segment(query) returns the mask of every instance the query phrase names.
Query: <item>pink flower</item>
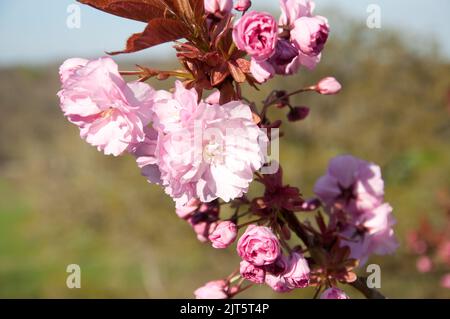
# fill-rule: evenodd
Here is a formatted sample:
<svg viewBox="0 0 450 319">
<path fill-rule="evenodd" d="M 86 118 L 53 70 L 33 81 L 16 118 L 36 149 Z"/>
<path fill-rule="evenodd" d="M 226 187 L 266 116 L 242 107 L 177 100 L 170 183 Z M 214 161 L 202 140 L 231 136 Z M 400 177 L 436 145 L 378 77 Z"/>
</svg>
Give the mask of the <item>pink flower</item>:
<svg viewBox="0 0 450 319">
<path fill-rule="evenodd" d="M 351 253 L 351 258 L 360 259 L 360 266 L 364 265 L 371 254 L 383 255 L 393 253 L 398 247 L 398 243 L 394 234 L 393 227 L 395 224 L 395 220 L 392 215 L 392 208 L 389 204 L 385 203 L 372 210 L 365 212 L 352 222 L 353 224 L 348 224 L 341 234 L 350 240 L 342 240 L 341 245 L 350 247 Z M 335 216 L 331 216 L 333 221 Z"/>
<path fill-rule="evenodd" d="M 292 291 L 292 289 L 288 284 L 285 277 L 278 275 L 274 275 L 270 273 L 267 273 L 265 279 L 265 283 L 275 291 L 275 292 L 280 293 L 286 293 Z"/>
<path fill-rule="evenodd" d="M 276 261 L 280 254 L 280 245 L 278 240 L 270 228 L 263 226 L 250 225 L 240 239 L 238 240 L 237 251 L 241 258 L 257 266 L 261 266 L 273 264 Z"/>
<path fill-rule="evenodd" d="M 237 0 L 234 6 L 234 8 L 235 10 L 244 12 L 248 10 L 252 4 L 250 0 Z"/>
<path fill-rule="evenodd" d="M 176 213 L 179 217 L 183 219 L 187 219 L 193 215 L 199 208 L 201 204 L 201 203 L 198 199 L 192 198 L 186 205 L 182 206 L 176 208 Z"/>
<path fill-rule="evenodd" d="M 422 273 L 427 273 L 431 271 L 433 267 L 433 265 L 431 259 L 427 256 L 422 256 L 417 260 L 416 265 L 417 270 Z"/>
<path fill-rule="evenodd" d="M 285 255 L 280 255 L 278 259 L 272 264 L 266 267 L 266 272 L 265 283 L 270 287 L 276 292 L 281 293 L 285 293 L 293 290 L 292 286 L 288 284 L 285 275 L 286 272 L 289 268 L 289 260 Z"/>
<path fill-rule="evenodd" d="M 288 260 L 288 265 L 283 275 L 289 288 L 306 288 L 309 284 L 309 277 L 310 271 L 309 266 L 307 261 L 302 254 L 296 253 L 292 253 Z"/>
<path fill-rule="evenodd" d="M 245 51 L 252 57 L 259 61 L 267 59 L 271 57 L 275 51 L 275 49 L 278 37 L 278 28 L 277 23 L 273 16 L 264 12 L 259 12 L 251 11 L 253 12 L 246 13 L 236 24 L 233 31 L 233 38 L 236 45 L 240 50 Z"/>
<path fill-rule="evenodd" d="M 289 41 L 283 39 L 279 39 L 277 43 L 276 48 L 274 55 L 270 58 L 268 62 L 272 65 L 276 73 L 282 75 L 288 75 L 293 74 L 298 71 L 300 65 L 298 61 L 299 59 L 299 52 L 297 48 Z"/>
<path fill-rule="evenodd" d="M 304 54 L 308 56 L 316 56 L 320 54 L 323 49 L 326 42 L 328 38 L 329 30 L 329 26 L 326 18 L 319 16 L 313 17 L 302 17 L 296 20 L 294 24 L 294 28 L 291 32 L 291 36 L 294 43 L 300 51 Z"/>
<path fill-rule="evenodd" d="M 320 299 L 349 299 L 349 298 L 343 290 L 336 288 L 329 288 L 323 292 L 320 297 Z"/>
<path fill-rule="evenodd" d="M 62 89 L 58 94 L 63 112 L 71 122 L 79 127 L 81 137 L 107 155 L 118 156 L 138 143 L 143 142 L 145 138 L 144 127 L 150 123 L 153 89 L 146 84 L 138 82 L 126 83 L 119 74 L 118 67 L 110 57 L 106 57 L 88 62 L 78 59 L 66 61 L 61 67 L 60 72 L 62 83 Z"/>
<path fill-rule="evenodd" d="M 334 206 L 348 212 L 357 214 L 364 210 L 372 209 L 378 206 L 383 201 L 384 191 L 384 183 L 382 179 L 380 167 L 372 163 L 369 163 L 351 156 L 348 155 L 344 156 L 338 156 L 331 160 L 329 166 L 327 174 L 319 179 L 316 183 L 314 189 L 315 194 L 328 206 Z"/>
<path fill-rule="evenodd" d="M 223 280 L 220 280 L 216 281 L 212 281 L 197 289 L 194 293 L 196 299 L 228 299 L 229 297 L 227 293 L 226 294 L 227 287 L 227 283 Z"/>
<path fill-rule="evenodd" d="M 217 201 L 214 201 L 209 203 L 199 203 L 196 210 L 190 214 L 185 218 L 192 227 L 197 236 L 197 238 L 200 242 L 205 243 L 209 241 L 209 236 L 213 233 L 217 226 L 218 217 L 220 208 Z M 190 205 L 195 206 L 195 202 L 189 201 Z M 189 204 L 184 207 L 188 211 Z M 179 208 L 178 208 L 176 213 L 180 213 Z"/>
<path fill-rule="evenodd" d="M 289 26 L 293 27 L 296 20 L 302 17 L 310 17 L 315 7 L 315 2 L 308 0 L 280 0 L 280 5 L 282 13 L 280 18 L 279 25 Z"/>
<path fill-rule="evenodd" d="M 441 280 L 441 285 L 443 288 L 450 289 L 450 273 L 449 273 L 445 275 L 444 275 Z"/>
<path fill-rule="evenodd" d="M 230 221 L 222 221 L 224 222 L 219 222 L 217 226 L 213 232 L 209 235 L 209 239 L 211 242 L 213 247 L 219 249 L 225 249 L 234 242 L 237 236 L 237 228 L 236 224 Z"/>
<path fill-rule="evenodd" d="M 216 14 L 225 14 L 230 13 L 233 7 L 233 0 L 204 0 L 204 4 L 205 10 L 207 13 Z"/>
<path fill-rule="evenodd" d="M 180 81 L 175 81 L 175 91 L 173 94 L 164 90 L 156 91 L 153 97 L 153 111 L 155 114 L 153 126 L 157 129 L 165 133 L 181 130 L 186 127 L 196 114 L 198 106 L 198 95 L 195 89 L 187 90 Z"/>
<path fill-rule="evenodd" d="M 251 58 L 250 70 L 255 80 L 259 83 L 264 83 L 273 77 L 275 73 L 275 70 L 271 63 L 267 61 L 256 61 L 258 60 Z"/>
<path fill-rule="evenodd" d="M 157 184 L 161 184 L 161 173 L 158 166 L 158 161 L 156 157 L 157 141 L 158 136 L 158 132 L 152 128 L 148 127 L 144 128 L 145 137 L 144 141 L 138 144 L 135 144 L 133 148 L 129 151 L 136 157 L 136 162 L 141 170 L 141 174 L 146 177 L 149 182 Z"/>
<path fill-rule="evenodd" d="M 242 277 L 248 280 L 257 284 L 261 284 L 265 282 L 265 277 L 266 273 L 264 268 L 256 266 L 244 260 L 245 261 L 241 261 L 240 266 L 240 273 Z"/>
<path fill-rule="evenodd" d="M 60 76 L 60 80 L 63 84 L 67 82 L 71 76 L 75 74 L 77 70 L 78 70 L 83 67 L 88 63 L 89 63 L 89 60 L 78 58 L 70 58 L 72 59 L 67 59 L 60 67 L 59 72 Z"/>
<path fill-rule="evenodd" d="M 340 92 L 342 88 L 341 84 L 334 78 L 332 77 L 327 77 L 319 81 L 319 82 L 316 87 L 316 91 L 321 94 L 326 95 L 331 95 L 336 94 Z"/>
<path fill-rule="evenodd" d="M 253 173 L 261 167 L 265 161 L 263 147 L 267 137 L 264 133 L 253 121 L 253 117 L 249 106 L 237 101 L 228 103 L 224 105 L 214 105 L 201 102 L 192 107 L 194 93 L 185 89 L 178 84 L 174 96 L 175 102 L 169 98 L 154 102 L 161 107 L 154 107 L 155 117 L 155 125 L 160 131 L 157 150 L 158 166 L 161 173 L 162 184 L 165 188 L 167 193 L 176 201 L 178 207 L 185 205 L 191 198 L 196 198 L 205 203 L 221 198 L 227 202 L 246 193 L 250 183 L 253 179 Z M 173 109 L 172 114 L 180 114 L 179 120 L 169 121 L 170 116 L 166 113 Z M 179 108 L 173 105 L 180 105 L 182 109 L 179 113 Z"/>
</svg>

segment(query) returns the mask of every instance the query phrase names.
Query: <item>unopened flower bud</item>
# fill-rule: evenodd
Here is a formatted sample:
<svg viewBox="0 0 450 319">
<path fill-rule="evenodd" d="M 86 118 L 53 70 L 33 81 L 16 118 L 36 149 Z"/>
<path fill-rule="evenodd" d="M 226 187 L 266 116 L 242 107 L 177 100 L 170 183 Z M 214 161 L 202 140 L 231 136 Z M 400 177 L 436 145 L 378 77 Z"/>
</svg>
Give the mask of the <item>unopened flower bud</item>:
<svg viewBox="0 0 450 319">
<path fill-rule="evenodd" d="M 336 94 L 340 92 L 342 88 L 341 84 L 333 77 L 327 77 L 319 81 L 319 82 L 316 87 L 316 91 L 321 94 L 326 95 L 331 95 Z"/>
<path fill-rule="evenodd" d="M 244 12 L 248 10 L 252 4 L 250 0 L 237 0 L 234 6 L 234 8 L 235 10 Z"/>
<path fill-rule="evenodd" d="M 219 249 L 225 249 L 234 242 L 237 236 L 237 228 L 236 224 L 230 221 L 225 221 L 218 223 L 214 231 L 209 235 L 209 239 L 211 242 L 213 247 Z"/>
<path fill-rule="evenodd" d="M 345 292 L 340 289 L 336 288 L 330 288 L 326 290 L 321 294 L 320 299 L 349 299 Z"/>
</svg>

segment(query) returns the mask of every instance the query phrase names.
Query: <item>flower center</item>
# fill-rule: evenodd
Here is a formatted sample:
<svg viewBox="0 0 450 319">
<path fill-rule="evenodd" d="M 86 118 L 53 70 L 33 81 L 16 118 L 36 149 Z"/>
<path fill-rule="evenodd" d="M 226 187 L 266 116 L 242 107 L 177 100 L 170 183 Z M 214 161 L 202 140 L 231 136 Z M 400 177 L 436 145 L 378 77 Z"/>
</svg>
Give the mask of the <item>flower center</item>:
<svg viewBox="0 0 450 319">
<path fill-rule="evenodd" d="M 214 141 L 209 141 L 204 147 L 203 152 L 203 156 L 205 161 L 210 164 L 220 164 L 223 158 L 223 150 L 222 145 Z"/>
<path fill-rule="evenodd" d="M 100 113 L 100 116 L 103 118 L 107 118 L 111 116 L 114 111 L 114 108 L 113 107 L 109 107 L 108 109 Z"/>
</svg>

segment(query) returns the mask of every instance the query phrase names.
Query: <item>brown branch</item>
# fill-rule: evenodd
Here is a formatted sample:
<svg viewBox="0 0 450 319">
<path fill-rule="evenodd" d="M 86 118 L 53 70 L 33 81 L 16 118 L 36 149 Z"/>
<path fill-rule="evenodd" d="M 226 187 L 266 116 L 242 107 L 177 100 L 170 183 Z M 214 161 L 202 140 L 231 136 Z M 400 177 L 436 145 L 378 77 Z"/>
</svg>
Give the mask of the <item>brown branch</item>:
<svg viewBox="0 0 450 319">
<path fill-rule="evenodd" d="M 286 210 L 282 210 L 281 213 L 283 217 L 286 221 L 287 222 L 289 227 L 304 243 L 308 247 L 312 245 L 312 239 L 301 224 L 297 218 L 294 213 Z"/>
<path fill-rule="evenodd" d="M 357 280 L 352 283 L 350 283 L 351 286 L 359 291 L 368 299 L 385 299 L 387 298 L 378 291 L 378 290 L 371 288 L 367 287 L 366 283 L 367 279 L 363 277 L 358 277 Z"/>
</svg>

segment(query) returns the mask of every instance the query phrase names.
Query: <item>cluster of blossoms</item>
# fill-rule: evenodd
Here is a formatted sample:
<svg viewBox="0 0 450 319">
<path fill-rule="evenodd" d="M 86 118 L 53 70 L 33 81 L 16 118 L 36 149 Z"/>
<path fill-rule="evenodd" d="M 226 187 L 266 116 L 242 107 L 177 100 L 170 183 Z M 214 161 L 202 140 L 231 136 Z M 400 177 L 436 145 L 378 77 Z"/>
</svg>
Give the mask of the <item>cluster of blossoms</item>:
<svg viewBox="0 0 450 319">
<path fill-rule="evenodd" d="M 381 169 L 377 165 L 349 156 L 340 156 L 331 160 L 327 173 L 317 181 L 314 191 L 324 204 L 324 208 L 330 217 L 330 223 L 334 225 L 341 235 L 341 244 L 351 248 L 351 257 L 359 260 L 363 265 L 371 254 L 388 254 L 393 252 L 399 247 L 394 235 L 393 227 L 396 221 L 392 215 L 392 208 L 389 204 L 384 202 L 384 184 L 381 174 Z"/>
<path fill-rule="evenodd" d="M 278 20 L 266 12 L 250 11 L 251 1 L 213 0 L 132 0 L 133 6 L 117 6 L 114 0 L 79 0 L 105 12 L 148 23 L 145 31 L 128 38 L 126 50 L 110 54 L 131 53 L 166 42 L 187 39 L 174 44 L 182 69 L 165 71 L 139 66 L 137 71 L 120 71 L 111 57 L 103 57 L 96 60 L 68 59 L 60 68 L 61 90 L 58 94 L 62 110 L 69 121 L 79 127 L 81 137 L 104 154 L 117 156 L 129 154 L 136 159 L 137 165 L 149 182 L 160 185 L 174 201 L 177 215 L 191 226 L 200 241 L 218 249 L 225 249 L 237 242 L 237 252 L 241 259 L 239 266 L 227 278 L 210 282 L 194 292 L 197 298 L 230 298 L 256 284 L 266 284 L 277 292 L 288 292 L 298 288 L 315 287 L 317 296 L 324 299 L 348 299 L 346 293 L 338 288 L 338 284 L 354 284 L 358 279 L 353 270 L 374 254 L 392 253 L 398 247 L 393 232 L 392 206 L 384 202 L 384 187 L 379 166 L 348 156 L 340 156 L 331 161 L 327 174 L 318 180 L 314 190 L 317 197 L 305 200 L 298 188 L 284 184 L 281 165 L 268 157 L 268 148 L 277 136 L 273 134 L 283 123 L 279 119 L 272 121 L 267 113 L 271 107 L 288 108 L 287 120 L 293 122 L 305 119 L 309 113 L 309 108 L 291 106 L 291 96 L 313 91 L 323 95 L 337 94 L 342 87 L 334 77 L 327 77 L 315 84 L 290 93 L 283 90 L 271 92 L 261 107 L 243 96 L 241 87 L 245 82 L 254 88 L 277 75 L 287 76 L 297 73 L 302 66 L 312 70 L 320 60 L 329 32 L 327 18 L 313 15 L 314 3 L 309 0 L 280 0 L 281 16 Z M 144 82 L 151 78 L 166 80 L 171 77 L 177 78 L 171 91 L 157 90 Z M 248 198 L 247 191 L 254 180 L 265 188 L 260 197 Z M 316 226 L 299 220 L 296 214 L 316 212 Z M 138 76 L 138 81 L 125 82 L 123 76 Z M 227 205 L 233 211 L 231 215 L 223 211 Z M 279 168 L 269 173 L 268 167 Z M 300 241 L 293 241 L 293 232 Z M 242 14 L 239 20 L 234 12 Z"/>
<path fill-rule="evenodd" d="M 440 200 L 445 212 L 445 222 L 443 225 L 442 229 L 436 229 L 428 219 L 423 219 L 420 225 L 417 229 L 410 231 L 407 236 L 406 241 L 409 249 L 411 253 L 417 256 L 416 267 L 418 272 L 425 274 L 433 272 L 439 274 L 443 274 L 441 278 L 441 286 L 444 288 L 450 289 L 450 274 L 449 270 L 450 266 L 450 199 L 448 193 L 442 192 Z"/>
<path fill-rule="evenodd" d="M 299 68 L 303 66 L 313 70 L 321 58 L 321 53 L 328 38 L 329 30 L 327 19 L 321 16 L 313 16 L 314 2 L 306 0 L 302 1 L 280 0 L 281 15 L 278 21 L 269 13 L 252 11 L 244 15 L 237 23 L 233 32 L 233 38 L 238 48 L 248 54 L 251 58 L 251 71 L 255 79 L 261 84 L 276 75 L 290 75 L 298 72 Z"/>
</svg>

